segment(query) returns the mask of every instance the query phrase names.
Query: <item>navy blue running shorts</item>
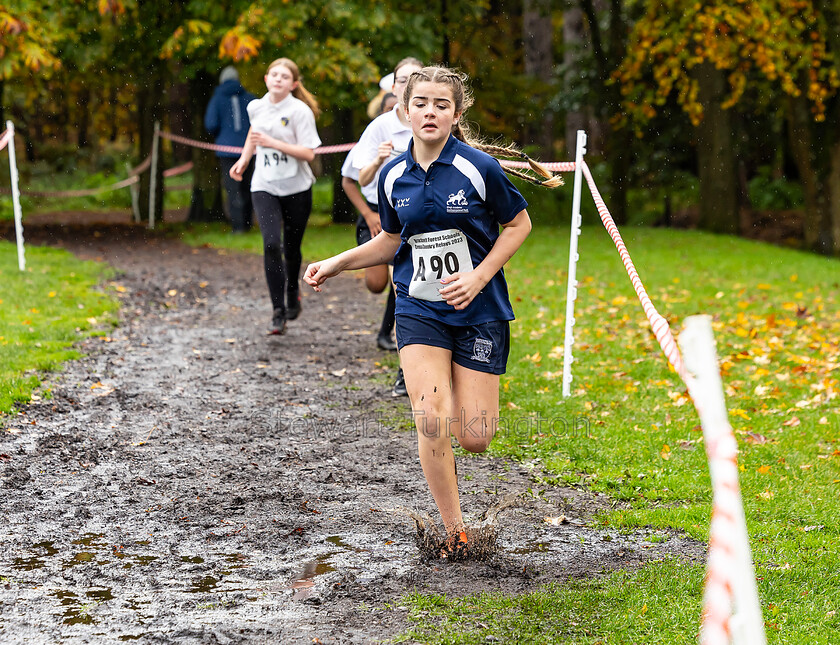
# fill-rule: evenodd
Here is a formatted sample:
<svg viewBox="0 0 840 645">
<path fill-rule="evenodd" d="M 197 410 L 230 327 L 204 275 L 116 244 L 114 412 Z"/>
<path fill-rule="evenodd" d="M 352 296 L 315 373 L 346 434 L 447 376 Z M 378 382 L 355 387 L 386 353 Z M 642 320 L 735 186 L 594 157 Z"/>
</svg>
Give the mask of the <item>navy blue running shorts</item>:
<svg viewBox="0 0 840 645">
<path fill-rule="evenodd" d="M 356 237 L 357 245 L 361 245 L 371 240 L 372 238 L 370 230 L 364 218 L 360 215 L 358 216 L 356 227 Z M 372 204 L 366 200 L 365 200 L 369 208 L 373 211 L 378 213 L 378 205 Z"/>
<path fill-rule="evenodd" d="M 396 337 L 399 350 L 410 344 L 418 344 L 450 349 L 454 363 L 472 370 L 499 375 L 505 373 L 510 347 L 510 329 L 508 321 L 494 321 L 468 326 L 451 326 L 431 318 L 407 314 L 397 314 L 396 319 Z"/>
</svg>

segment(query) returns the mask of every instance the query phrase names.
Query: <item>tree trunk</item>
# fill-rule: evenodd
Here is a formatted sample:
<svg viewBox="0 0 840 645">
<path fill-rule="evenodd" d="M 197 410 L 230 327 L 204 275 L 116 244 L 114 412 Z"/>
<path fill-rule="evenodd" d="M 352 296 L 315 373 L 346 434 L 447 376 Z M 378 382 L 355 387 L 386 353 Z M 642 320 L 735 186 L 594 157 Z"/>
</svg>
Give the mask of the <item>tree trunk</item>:
<svg viewBox="0 0 840 645">
<path fill-rule="evenodd" d="M 629 128 L 625 127 L 617 131 L 611 131 L 606 150 L 607 157 L 610 162 L 610 211 L 614 220 L 617 225 L 628 224 L 628 180 L 631 172 L 633 136 Z"/>
<path fill-rule="evenodd" d="M 192 199 L 188 217 L 188 221 L 226 221 L 222 205 L 221 179 L 218 160 L 212 151 L 199 148 L 189 148 L 182 146 L 191 152 L 191 158 L 193 162 L 193 186 Z M 195 139 L 202 139 L 204 131 L 203 118 L 214 87 L 214 79 L 207 71 L 199 71 L 189 83 L 188 92 L 190 101 L 189 110 L 192 116 L 190 129 L 186 131 L 188 136 Z"/>
<path fill-rule="evenodd" d="M 829 189 L 829 215 L 831 248 L 826 251 L 836 256 L 840 256 L 840 141 L 835 140 L 831 148 L 830 160 Z"/>
<path fill-rule="evenodd" d="M 89 87 L 85 85 L 80 90 L 77 99 L 77 106 L 80 111 L 77 134 L 77 145 L 79 149 L 88 147 L 89 143 L 88 137 L 90 118 L 90 103 L 91 95 Z"/>
<path fill-rule="evenodd" d="M 840 170 L 840 140 L 828 141 L 830 134 L 813 121 L 807 99 L 803 97 L 789 98 L 789 143 L 803 186 L 805 201 L 803 228 L 804 245 L 810 250 L 825 254 L 840 250 L 840 246 L 832 241 L 832 214 L 837 219 L 838 201 L 840 197 L 840 187 L 836 184 Z"/>
<path fill-rule="evenodd" d="M 596 154 L 601 150 L 610 164 L 609 206 L 616 224 L 625 224 L 628 219 L 627 183 L 632 162 L 632 135 L 627 128 L 615 131 L 608 125 L 610 119 L 621 110 L 621 97 L 618 85 L 608 83 L 610 74 L 624 57 L 626 52 L 626 33 L 628 28 L 625 21 L 620 0 L 610 0 L 609 4 L 595 0 L 579 0 L 582 15 L 588 27 L 596 70 L 596 77 L 593 81 L 594 103 L 599 106 L 596 116 L 588 120 L 587 137 L 587 151 L 589 155 Z M 599 14 L 608 11 L 609 28 L 605 35 L 600 25 Z M 567 142 L 567 147 L 572 147 L 571 142 Z"/>
<path fill-rule="evenodd" d="M 325 161 L 325 165 L 332 179 L 333 191 L 332 222 L 337 223 L 356 223 L 358 214 L 341 186 L 341 167 L 345 157 L 341 153 L 329 155 L 330 159 Z M 337 136 L 337 141 L 348 142 L 356 140 L 353 133 L 353 118 L 352 111 L 346 108 L 335 109 L 335 118 L 333 131 Z"/>
<path fill-rule="evenodd" d="M 449 11 L 448 0 L 441 0 L 440 11 L 440 21 L 442 33 L 442 50 L 441 61 L 444 66 L 450 66 L 450 49 L 449 26 Z"/>
<path fill-rule="evenodd" d="M 564 11 L 563 18 L 564 64 L 566 71 L 564 79 L 565 94 L 572 96 L 577 95 L 579 91 L 577 87 L 581 77 L 579 63 L 581 50 L 585 45 L 584 19 L 582 10 L 576 5 Z M 565 140 L 566 154 L 568 159 L 575 159 L 577 130 L 587 130 L 589 118 L 586 112 L 586 108 L 581 104 L 577 110 L 571 110 L 566 113 Z"/>
<path fill-rule="evenodd" d="M 108 96 L 109 110 L 111 114 L 111 125 L 108 140 L 112 143 L 116 141 L 119 134 L 119 125 L 117 96 L 117 89 L 115 84 L 111 84 L 108 89 Z M 141 156 L 145 157 L 141 151 Z"/>
<path fill-rule="evenodd" d="M 149 64 L 146 75 L 138 84 L 139 89 L 137 93 L 139 145 L 139 160 L 143 160 L 147 155 L 151 154 L 154 135 L 154 125 L 156 121 L 162 122 L 163 110 L 161 99 L 164 87 L 164 69 L 160 62 L 156 60 Z M 164 193 L 163 172 L 165 165 L 163 147 L 159 142 L 158 148 L 159 152 L 157 165 L 154 222 L 163 222 L 163 199 Z M 141 218 L 148 220 L 150 201 L 149 197 L 150 187 L 150 172 L 145 172 L 140 175 L 139 194 L 140 198 L 139 203 Z"/>
<path fill-rule="evenodd" d="M 525 74 L 534 78 L 547 88 L 551 85 L 553 78 L 553 31 L 551 21 L 551 0 L 523 0 L 523 37 Z M 554 132 L 554 113 L 546 109 L 533 116 L 527 126 L 527 140 L 538 146 L 540 158 L 547 160 L 553 156 Z M 545 96 L 535 97 L 541 105 L 547 103 Z"/>
<path fill-rule="evenodd" d="M 193 114 L 197 105 L 201 103 L 196 101 L 196 91 L 201 95 L 207 94 L 205 87 L 196 87 L 195 79 L 201 77 L 209 79 L 211 88 L 213 83 L 212 77 L 204 71 L 200 71 L 188 82 L 179 82 L 171 84 L 169 94 L 168 119 L 170 128 L 173 133 L 195 138 L 194 123 L 195 119 Z M 174 163 L 178 165 L 190 161 L 193 157 L 191 147 L 177 144 L 173 146 Z M 203 138 L 204 133 L 203 128 L 198 132 L 199 138 Z M 200 115 L 203 117 L 203 110 Z M 209 102 L 209 93 L 207 99 Z"/>
<path fill-rule="evenodd" d="M 4 101 L 4 80 L 0 79 L 0 130 L 5 130 L 6 120 L 5 116 Z"/>
<path fill-rule="evenodd" d="M 700 228 L 717 233 L 737 234 L 739 227 L 739 205 L 737 165 L 733 138 L 731 113 L 721 107 L 726 88 L 724 74 L 709 63 L 705 63 L 694 69 L 698 84 L 698 99 L 704 110 L 704 118 L 696 129 L 700 198 Z"/>
</svg>

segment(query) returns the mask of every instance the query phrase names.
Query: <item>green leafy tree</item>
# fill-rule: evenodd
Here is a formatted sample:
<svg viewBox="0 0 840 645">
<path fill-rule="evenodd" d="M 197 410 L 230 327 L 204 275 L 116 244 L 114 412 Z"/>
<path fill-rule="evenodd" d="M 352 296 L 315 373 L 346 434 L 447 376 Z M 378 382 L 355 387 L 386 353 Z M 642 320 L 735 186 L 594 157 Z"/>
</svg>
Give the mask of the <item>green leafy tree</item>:
<svg viewBox="0 0 840 645">
<path fill-rule="evenodd" d="M 318 127 L 326 141 L 355 141 L 365 122 L 353 114 L 362 115 L 370 97 L 370 88 L 375 88 L 384 69 L 388 69 L 400 58 L 411 55 L 428 58 L 433 42 L 433 18 L 421 13 L 413 14 L 397 3 L 368 0 L 320 0 L 304 3 L 292 3 L 281 0 L 269 0 L 263 3 L 247 5 L 221 35 L 214 29 L 206 31 L 208 43 L 215 40 L 220 60 L 245 64 L 251 71 L 251 78 L 261 79 L 268 62 L 281 56 L 290 58 L 299 65 L 306 87 L 315 94 L 323 111 Z M 335 197 L 343 197 L 339 173 L 342 157 L 333 155 L 319 160 L 333 179 Z M 336 200 L 332 214 L 335 220 L 356 220 L 349 205 Z"/>
</svg>

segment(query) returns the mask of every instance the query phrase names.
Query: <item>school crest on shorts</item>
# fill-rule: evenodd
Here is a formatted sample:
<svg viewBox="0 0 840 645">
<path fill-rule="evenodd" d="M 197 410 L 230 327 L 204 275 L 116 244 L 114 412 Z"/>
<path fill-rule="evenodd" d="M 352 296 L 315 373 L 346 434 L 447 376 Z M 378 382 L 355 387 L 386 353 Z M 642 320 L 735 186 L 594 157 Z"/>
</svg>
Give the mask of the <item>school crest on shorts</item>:
<svg viewBox="0 0 840 645">
<path fill-rule="evenodd" d="M 480 362 L 489 363 L 493 345 L 491 341 L 479 338 L 475 340 L 472 359 Z"/>
<path fill-rule="evenodd" d="M 469 213 L 468 205 L 468 201 L 465 196 L 465 191 L 462 189 L 456 193 L 450 194 L 447 200 L 446 205 L 447 213 L 453 213 L 458 214 Z"/>
</svg>

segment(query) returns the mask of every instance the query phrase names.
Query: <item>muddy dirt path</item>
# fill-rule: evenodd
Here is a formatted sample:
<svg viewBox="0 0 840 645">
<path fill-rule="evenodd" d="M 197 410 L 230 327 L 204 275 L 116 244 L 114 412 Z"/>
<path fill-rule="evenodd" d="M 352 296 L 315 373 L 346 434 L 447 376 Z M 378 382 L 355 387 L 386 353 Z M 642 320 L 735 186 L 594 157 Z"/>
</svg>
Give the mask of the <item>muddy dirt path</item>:
<svg viewBox="0 0 840 645">
<path fill-rule="evenodd" d="M 53 396 L 32 403 L 5 423 L 0 439 L 0 642 L 276 643 L 365 643 L 389 640 L 406 627 L 406 609 L 393 602 L 410 590 L 458 595 L 485 590 L 521 593 L 570 576 L 593 576 L 615 567 L 632 567 L 665 554 L 702 558 L 703 546 L 676 536 L 651 540 L 651 531 L 625 535 L 595 531 L 586 524 L 594 512 L 610 502 L 582 490 L 549 488 L 539 498 L 521 496 L 520 506 L 500 514 L 499 554 L 487 562 L 422 561 L 415 543 L 413 521 L 399 507 L 432 513 L 435 508 L 423 480 L 412 433 L 393 429 L 393 419 L 409 415 L 407 400 L 390 398 L 391 371 L 376 364 L 383 356 L 373 342 L 383 302 L 354 277 L 337 279 L 323 295 L 306 292 L 302 315 L 281 338 L 263 334 L 270 315 L 260 258 L 210 249 L 193 249 L 135 227 L 28 228 L 28 242 L 60 244 L 82 257 L 110 262 L 120 273 L 112 280 L 123 287 L 121 325 L 104 338 L 81 343 L 85 356 L 46 380 Z M 464 512 L 473 520 L 505 494 L 523 494 L 538 471 L 499 459 L 460 459 Z M 570 522 L 553 527 L 543 519 L 562 515 Z"/>
</svg>

